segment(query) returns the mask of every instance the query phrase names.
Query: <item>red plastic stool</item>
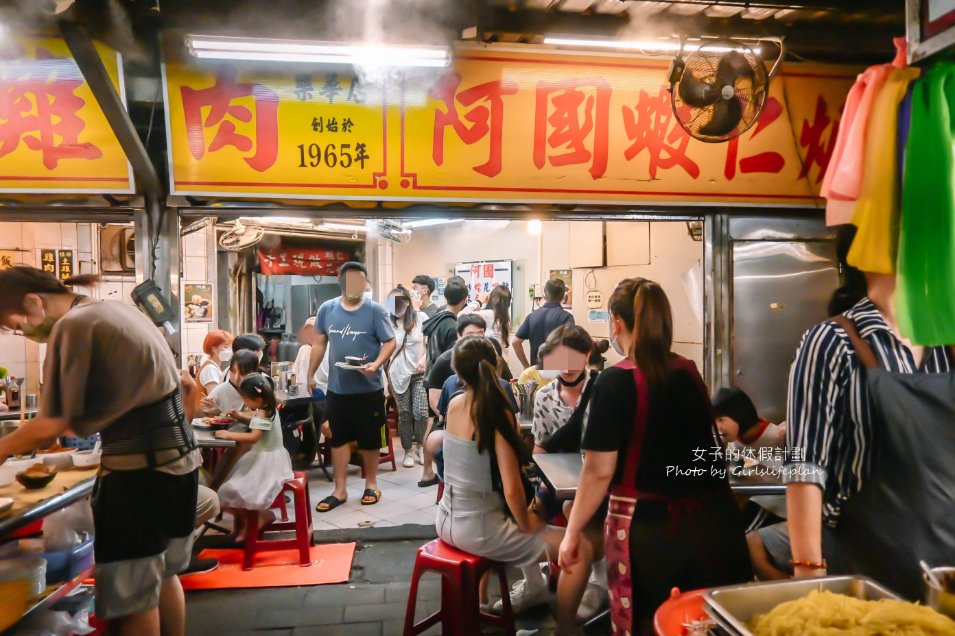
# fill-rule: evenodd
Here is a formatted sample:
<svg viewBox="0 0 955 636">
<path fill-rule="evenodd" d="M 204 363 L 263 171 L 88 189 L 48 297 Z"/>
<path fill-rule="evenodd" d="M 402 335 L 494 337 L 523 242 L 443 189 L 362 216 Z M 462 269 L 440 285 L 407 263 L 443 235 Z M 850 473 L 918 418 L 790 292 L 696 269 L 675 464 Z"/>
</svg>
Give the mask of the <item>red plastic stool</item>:
<svg viewBox="0 0 955 636">
<path fill-rule="evenodd" d="M 244 544 L 243 570 L 251 570 L 256 553 L 277 550 L 298 549 L 300 566 L 311 566 L 310 548 L 314 543 L 310 499 L 306 474 L 302 472 L 294 472 L 294 478 L 286 481 L 271 508 L 282 509 L 284 521 L 276 521 L 259 530 L 258 523 L 258 511 L 245 510 L 247 534 Z M 294 529 L 295 539 L 266 540 L 263 534 Z M 294 521 L 287 521 L 284 496 L 287 491 L 292 494 L 295 516 Z"/>
<path fill-rule="evenodd" d="M 458 636 L 478 636 L 482 622 L 502 627 L 510 636 L 514 634 L 513 614 L 510 602 L 505 564 L 466 553 L 437 539 L 421 547 L 418 552 L 413 573 L 405 619 L 404 636 L 414 636 L 441 622 L 443 633 Z M 417 591 L 420 578 L 427 572 L 434 572 L 442 576 L 442 597 L 440 610 L 419 622 L 414 624 Z M 502 592 L 503 608 L 502 617 L 480 612 L 479 583 L 483 575 L 490 570 L 497 572 Z"/>
</svg>

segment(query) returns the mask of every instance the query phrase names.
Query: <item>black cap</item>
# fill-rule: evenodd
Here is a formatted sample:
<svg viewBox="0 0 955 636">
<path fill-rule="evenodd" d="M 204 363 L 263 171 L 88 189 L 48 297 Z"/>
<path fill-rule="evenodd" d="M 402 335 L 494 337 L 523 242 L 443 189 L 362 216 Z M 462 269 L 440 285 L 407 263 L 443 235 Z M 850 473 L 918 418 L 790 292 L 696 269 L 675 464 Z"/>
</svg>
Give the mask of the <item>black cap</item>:
<svg viewBox="0 0 955 636">
<path fill-rule="evenodd" d="M 712 400 L 714 415 L 718 417 L 728 417 L 734 420 L 739 426 L 739 435 L 744 434 L 758 424 L 759 418 L 755 406 L 747 394 L 736 388 L 724 388 L 719 389 Z"/>
</svg>

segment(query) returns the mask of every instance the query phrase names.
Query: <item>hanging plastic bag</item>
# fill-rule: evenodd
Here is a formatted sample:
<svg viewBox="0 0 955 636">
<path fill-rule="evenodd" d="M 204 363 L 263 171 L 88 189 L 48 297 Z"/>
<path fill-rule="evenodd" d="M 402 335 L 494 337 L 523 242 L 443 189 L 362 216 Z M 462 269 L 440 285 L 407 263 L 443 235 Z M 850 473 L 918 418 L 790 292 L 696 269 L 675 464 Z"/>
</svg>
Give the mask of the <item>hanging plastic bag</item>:
<svg viewBox="0 0 955 636">
<path fill-rule="evenodd" d="M 12 636 L 70 636 L 74 634 L 84 636 L 96 630 L 90 626 L 88 613 L 84 609 L 72 617 L 68 612 L 62 611 L 45 610 L 32 614 L 4 634 Z"/>
<path fill-rule="evenodd" d="M 94 534 L 91 506 L 88 501 L 83 500 L 50 515 L 44 520 L 43 533 L 44 550 L 52 552 L 57 551 L 68 550 L 81 542 L 81 536 Z"/>
</svg>

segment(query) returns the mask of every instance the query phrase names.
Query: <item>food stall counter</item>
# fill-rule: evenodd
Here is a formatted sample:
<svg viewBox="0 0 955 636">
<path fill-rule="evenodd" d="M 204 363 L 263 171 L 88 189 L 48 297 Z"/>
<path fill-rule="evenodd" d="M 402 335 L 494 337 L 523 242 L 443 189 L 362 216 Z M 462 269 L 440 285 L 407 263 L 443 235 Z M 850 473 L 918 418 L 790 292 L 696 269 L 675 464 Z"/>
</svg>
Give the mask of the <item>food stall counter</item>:
<svg viewBox="0 0 955 636">
<path fill-rule="evenodd" d="M 96 470 L 64 470 L 59 472 L 49 484 L 43 488 L 32 490 L 27 489 L 15 481 L 11 484 L 0 487 L 0 498 L 9 497 L 14 500 L 13 508 L 0 517 L 0 539 L 48 515 L 88 496 L 92 493 Z"/>
</svg>

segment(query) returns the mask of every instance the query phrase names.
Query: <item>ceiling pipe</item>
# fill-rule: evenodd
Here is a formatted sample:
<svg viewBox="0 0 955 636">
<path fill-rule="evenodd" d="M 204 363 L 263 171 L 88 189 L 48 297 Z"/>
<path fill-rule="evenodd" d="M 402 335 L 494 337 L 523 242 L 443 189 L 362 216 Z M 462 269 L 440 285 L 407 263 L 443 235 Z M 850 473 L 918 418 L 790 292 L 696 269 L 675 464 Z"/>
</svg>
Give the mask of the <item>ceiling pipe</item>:
<svg viewBox="0 0 955 636">
<path fill-rule="evenodd" d="M 114 87 L 107 71 L 96 50 L 92 39 L 84 27 L 74 22 L 60 20 L 58 26 L 78 67 L 97 101 L 132 167 L 136 180 L 144 195 L 149 232 L 141 240 L 150 240 L 160 222 L 164 205 L 164 194 L 158 174 L 138 134 L 120 97 Z M 145 278 L 155 277 L 156 261 L 150 247 L 144 270 Z"/>
</svg>

